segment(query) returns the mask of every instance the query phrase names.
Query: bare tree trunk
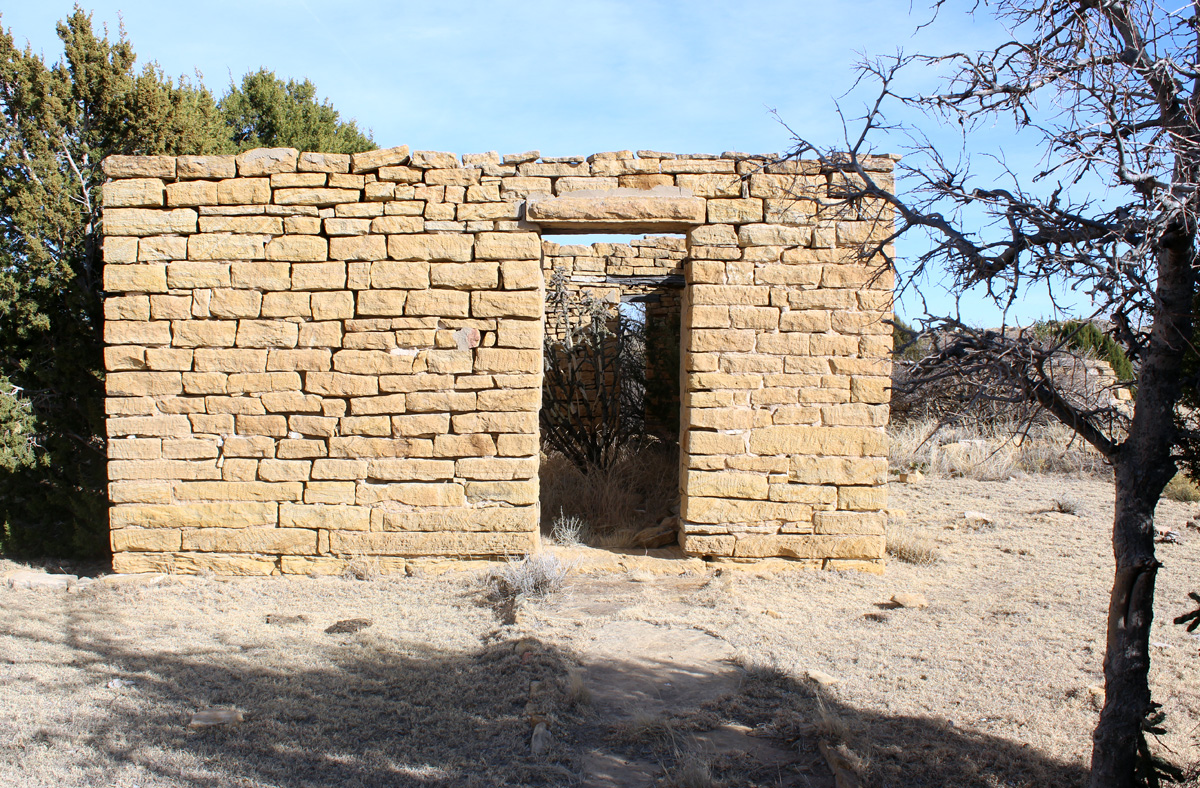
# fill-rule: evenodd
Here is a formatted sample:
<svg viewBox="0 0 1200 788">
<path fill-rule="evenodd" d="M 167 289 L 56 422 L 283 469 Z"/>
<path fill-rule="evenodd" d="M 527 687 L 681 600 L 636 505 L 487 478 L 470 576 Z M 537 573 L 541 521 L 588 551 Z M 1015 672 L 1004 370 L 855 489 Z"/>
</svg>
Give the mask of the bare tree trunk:
<svg viewBox="0 0 1200 788">
<path fill-rule="evenodd" d="M 1154 514 L 1161 492 L 1176 470 L 1171 449 L 1175 442 L 1174 407 L 1180 396 L 1183 356 L 1191 334 L 1194 275 L 1192 269 L 1195 232 L 1188 222 L 1177 222 L 1173 233 L 1160 250 L 1155 315 L 1148 348 L 1139 379 L 1137 404 L 1128 437 L 1115 458 L 1115 509 L 1113 540 L 1116 569 L 1109 610 L 1105 661 L 1105 702 L 1094 734 L 1090 785 L 1094 788 L 1131 788 L 1143 784 L 1138 769 L 1143 723 L 1152 706 L 1148 681 L 1150 632 L 1156 574 L 1159 567 L 1154 551 Z"/>
</svg>

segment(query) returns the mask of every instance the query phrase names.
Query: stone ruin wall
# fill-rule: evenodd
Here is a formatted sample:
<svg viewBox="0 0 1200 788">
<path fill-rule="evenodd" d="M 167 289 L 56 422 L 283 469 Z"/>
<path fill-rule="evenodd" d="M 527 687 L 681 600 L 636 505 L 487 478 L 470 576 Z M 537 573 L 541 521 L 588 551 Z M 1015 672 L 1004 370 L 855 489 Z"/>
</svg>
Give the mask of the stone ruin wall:
<svg viewBox="0 0 1200 788">
<path fill-rule="evenodd" d="M 773 164 L 745 155 L 695 156 L 626 151 L 574 158 L 449 154 L 400 148 L 347 156 L 262 148 L 236 156 L 112 157 L 105 161 L 104 278 L 111 533 L 115 570 L 256 574 L 340 572 L 356 557 L 371 556 L 386 571 L 416 556 L 503 556 L 538 550 L 538 437 L 545 299 L 543 232 L 684 232 L 681 356 L 681 546 L 689 554 L 743 558 L 782 556 L 826 566 L 874 566 L 883 558 L 891 299 L 890 272 L 856 257 L 862 243 L 890 232 L 891 216 L 835 212 L 794 194 L 824 195 L 843 175 L 807 162 Z M 868 163 L 886 182 L 893 162 L 881 157 Z"/>
</svg>

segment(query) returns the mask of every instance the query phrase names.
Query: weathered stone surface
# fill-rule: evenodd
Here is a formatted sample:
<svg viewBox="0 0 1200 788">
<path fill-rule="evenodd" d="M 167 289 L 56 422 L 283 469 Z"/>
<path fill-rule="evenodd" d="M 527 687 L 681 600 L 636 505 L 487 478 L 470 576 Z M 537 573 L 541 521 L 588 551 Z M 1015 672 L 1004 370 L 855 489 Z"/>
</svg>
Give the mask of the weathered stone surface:
<svg viewBox="0 0 1200 788">
<path fill-rule="evenodd" d="M 236 156 L 236 163 L 239 177 L 248 177 L 268 175 L 276 173 L 292 172 L 296 171 L 299 152 L 292 148 L 258 148 L 247 151 Z"/>
<path fill-rule="evenodd" d="M 199 528 L 206 527 L 239 528 L 276 525 L 278 511 L 276 503 L 226 502 L 215 503 L 194 502 L 171 505 L 118 505 L 110 509 L 110 524 L 112 528 Z"/>
<path fill-rule="evenodd" d="M 330 532 L 330 548 L 335 552 L 347 554 L 415 556 L 430 555 L 459 556 L 502 556 L 527 554 L 536 551 L 540 540 L 537 532 L 474 532 L 468 533 L 440 532 L 395 531 L 382 533 Z"/>
<path fill-rule="evenodd" d="M 217 183 L 210 181 L 184 181 L 170 184 L 166 188 L 167 204 L 171 206 L 205 206 L 218 204 L 218 188 Z"/>
<path fill-rule="evenodd" d="M 291 261 L 314 262 L 324 261 L 328 259 L 328 244 L 326 239 L 311 235 L 290 235 L 271 239 L 265 246 L 265 259 L 273 261 Z"/>
<path fill-rule="evenodd" d="M 198 213 L 191 209 L 157 210 L 140 208 L 116 208 L 104 210 L 103 228 L 106 235 L 131 236 L 143 236 L 173 234 L 188 234 L 197 232 Z"/>
<path fill-rule="evenodd" d="M 274 202 L 279 205 L 293 205 L 316 206 L 320 207 L 336 205 L 342 203 L 356 202 L 361 194 L 357 190 L 328 188 L 284 188 L 274 190 Z"/>
<path fill-rule="evenodd" d="M 152 178 L 110 181 L 102 186 L 102 194 L 103 204 L 106 209 L 124 207 L 152 207 L 162 206 L 164 202 L 164 182 L 160 179 Z"/>
<path fill-rule="evenodd" d="M 300 153 L 297 165 L 297 171 L 304 172 L 345 173 L 349 171 L 351 157 L 347 154 L 309 153 Z"/>
<path fill-rule="evenodd" d="M 186 155 L 177 157 L 176 172 L 178 178 L 183 179 L 213 178 L 218 179 L 232 178 L 236 176 L 236 158 L 232 155 Z"/>
<path fill-rule="evenodd" d="M 705 200 L 667 187 L 660 187 L 648 191 L 629 189 L 617 189 L 606 192 L 574 192 L 562 197 L 531 199 L 527 208 L 527 219 L 547 229 L 564 228 L 617 231 L 633 228 L 644 230 L 680 231 L 705 222 Z"/>
<path fill-rule="evenodd" d="M 176 162 L 174 157 L 168 156 L 137 156 L 113 155 L 105 158 L 101 165 L 105 174 L 111 178 L 174 178 L 176 174 Z"/>
<path fill-rule="evenodd" d="M 541 257 L 541 241 L 537 233 L 485 233 L 477 234 L 475 241 L 475 258 L 482 260 L 535 260 Z"/>
<path fill-rule="evenodd" d="M 385 167 L 404 164 L 409 158 L 409 149 L 406 145 L 391 148 L 352 154 L 350 158 L 350 168 L 352 173 L 361 173 Z"/>
<path fill-rule="evenodd" d="M 387 237 L 388 257 L 397 260 L 449 261 L 463 262 L 472 260 L 473 238 L 469 235 L 459 235 L 441 234 L 433 235 L 417 234 L 415 235 L 392 235 Z"/>
</svg>

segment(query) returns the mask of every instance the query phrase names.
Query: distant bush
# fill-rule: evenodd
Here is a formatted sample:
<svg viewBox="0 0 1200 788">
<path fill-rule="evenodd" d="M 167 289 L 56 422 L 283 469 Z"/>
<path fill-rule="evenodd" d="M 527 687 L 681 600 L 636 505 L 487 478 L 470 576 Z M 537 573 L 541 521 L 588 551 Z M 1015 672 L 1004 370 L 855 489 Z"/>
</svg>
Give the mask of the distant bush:
<svg viewBox="0 0 1200 788">
<path fill-rule="evenodd" d="M 1081 321 L 1050 321 L 1038 325 L 1037 331 L 1049 338 L 1062 343 L 1068 348 L 1089 357 L 1105 360 L 1109 364 L 1117 378 L 1123 382 L 1132 382 L 1136 376 L 1131 362 L 1124 350 L 1113 338 L 1102 331 L 1093 323 Z"/>
</svg>

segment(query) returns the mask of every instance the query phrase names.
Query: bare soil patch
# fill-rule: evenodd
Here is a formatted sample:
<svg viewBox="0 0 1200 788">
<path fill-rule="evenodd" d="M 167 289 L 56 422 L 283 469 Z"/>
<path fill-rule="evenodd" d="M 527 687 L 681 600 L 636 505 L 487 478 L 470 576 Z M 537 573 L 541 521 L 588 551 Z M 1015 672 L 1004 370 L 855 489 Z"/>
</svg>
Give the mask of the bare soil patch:
<svg viewBox="0 0 1200 788">
<path fill-rule="evenodd" d="M 167 577 L 155 582 L 104 579 L 70 591 L 0 587 L 0 784 L 19 786 L 388 786 L 605 785 L 833 786 L 818 741 L 843 742 L 865 764 L 866 784 L 894 786 L 1083 786 L 1103 650 L 1102 636 L 1111 572 L 1111 485 L 1099 479 L 1032 476 L 1008 481 L 931 480 L 892 488 L 893 507 L 905 510 L 907 531 L 937 546 L 934 564 L 889 563 L 885 575 L 791 570 L 780 561 L 754 565 L 622 556 L 582 549 L 555 552 L 579 563 L 562 591 L 499 615 L 476 568 L 420 577 L 235 579 Z M 1158 746 L 1177 764 L 1200 761 L 1200 640 L 1169 621 L 1189 608 L 1185 593 L 1200 586 L 1200 532 L 1184 528 L 1197 505 L 1164 501 L 1159 520 L 1178 529 L 1183 544 L 1162 544 L 1152 675 L 1155 697 L 1165 708 L 1169 732 Z M 234 708 L 245 718 L 239 725 L 188 727 L 195 711 Z M 896 608 L 890 598 L 905 591 L 926 596 L 926 609 Z M 553 734 L 545 754 L 531 754 L 531 735 L 540 722 Z M 1066 495 L 1076 505 L 1074 515 L 1053 504 Z M 358 618 L 370 626 L 334 626 Z"/>
</svg>

